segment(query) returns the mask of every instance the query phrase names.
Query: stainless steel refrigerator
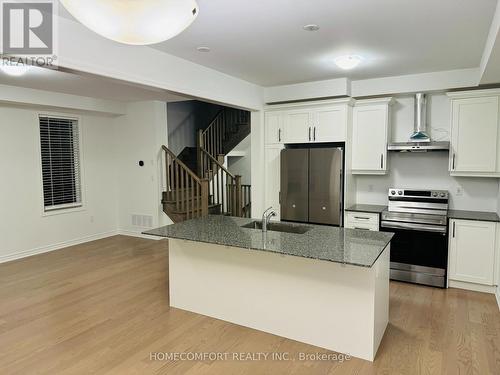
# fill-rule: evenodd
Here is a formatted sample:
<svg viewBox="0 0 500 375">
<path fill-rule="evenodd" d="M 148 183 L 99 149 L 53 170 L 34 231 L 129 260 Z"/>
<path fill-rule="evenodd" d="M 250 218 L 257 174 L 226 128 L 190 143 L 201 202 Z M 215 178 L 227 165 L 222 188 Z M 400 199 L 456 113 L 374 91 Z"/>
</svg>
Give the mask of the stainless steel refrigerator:
<svg viewBox="0 0 500 375">
<path fill-rule="evenodd" d="M 299 222 L 343 226 L 343 185 L 344 177 L 343 173 L 344 151 L 340 146 L 336 148 L 293 148 L 281 150 L 281 190 L 280 194 L 281 214 L 281 220 Z"/>
</svg>

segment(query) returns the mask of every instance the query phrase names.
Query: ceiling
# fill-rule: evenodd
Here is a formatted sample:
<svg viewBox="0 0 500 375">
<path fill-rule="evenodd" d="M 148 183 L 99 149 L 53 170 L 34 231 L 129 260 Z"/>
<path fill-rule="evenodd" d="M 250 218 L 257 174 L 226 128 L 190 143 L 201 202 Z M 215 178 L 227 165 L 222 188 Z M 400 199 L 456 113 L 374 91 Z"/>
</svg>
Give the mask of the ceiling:
<svg viewBox="0 0 500 375">
<path fill-rule="evenodd" d="M 182 101 L 191 99 L 179 95 L 162 90 L 144 87 L 106 78 L 89 75 L 82 75 L 56 70 L 37 68 L 32 68 L 25 75 L 17 77 L 10 76 L 0 70 L 0 85 L 6 85 L 51 91 L 89 97 L 126 102 L 153 100 L 159 100 L 169 102 Z"/>
<path fill-rule="evenodd" d="M 177 37 L 152 47 L 260 85 L 267 86 L 345 77 L 360 79 L 478 67 L 480 62 L 494 12 L 498 0 L 284 0 L 261 0 L 245 1 L 223 0 L 198 0 L 200 11 L 199 16 L 189 28 Z M 342 71 L 334 65 L 333 60 L 337 55 L 356 54 L 364 58 L 362 65 L 351 71 Z M 312 23 L 318 24 L 321 28 L 318 32 L 305 32 L 301 27 Z M 211 47 L 210 53 L 201 53 L 195 49 L 200 46 Z"/>
</svg>

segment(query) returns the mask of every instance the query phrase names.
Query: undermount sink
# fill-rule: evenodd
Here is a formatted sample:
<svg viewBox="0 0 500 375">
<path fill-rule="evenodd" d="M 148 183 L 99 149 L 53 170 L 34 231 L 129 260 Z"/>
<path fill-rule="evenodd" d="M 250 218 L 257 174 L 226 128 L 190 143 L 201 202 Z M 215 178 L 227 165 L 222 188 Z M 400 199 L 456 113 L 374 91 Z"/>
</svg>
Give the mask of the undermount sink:
<svg viewBox="0 0 500 375">
<path fill-rule="evenodd" d="M 297 234 L 303 234 L 309 231 L 311 227 L 299 225 L 293 225 L 281 223 L 270 222 L 267 226 L 267 230 L 270 231 L 290 233 Z M 253 229 L 262 230 L 262 221 L 254 221 L 242 226 L 242 228 L 246 228 Z"/>
</svg>

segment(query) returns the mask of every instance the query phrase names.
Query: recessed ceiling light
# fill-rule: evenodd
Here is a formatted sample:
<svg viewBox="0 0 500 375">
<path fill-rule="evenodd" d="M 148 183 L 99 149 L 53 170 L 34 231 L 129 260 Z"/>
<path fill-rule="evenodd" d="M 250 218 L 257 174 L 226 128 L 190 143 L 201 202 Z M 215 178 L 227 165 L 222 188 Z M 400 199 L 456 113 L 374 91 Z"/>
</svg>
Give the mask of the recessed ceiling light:
<svg viewBox="0 0 500 375">
<path fill-rule="evenodd" d="M 348 55 L 344 56 L 341 56 L 334 59 L 335 64 L 342 69 L 347 70 L 353 69 L 354 68 L 359 65 L 359 64 L 362 60 L 363 59 L 359 56 L 355 55 Z"/>
<path fill-rule="evenodd" d="M 31 68 L 32 67 L 28 65 L 18 64 L 9 64 L 3 63 L 5 64 L 0 65 L 0 69 L 5 73 L 12 76 L 21 76 L 27 73 Z"/>
<path fill-rule="evenodd" d="M 197 51 L 202 52 L 209 52 L 211 51 L 209 47 L 203 46 L 200 47 L 199 48 L 198 46 Z"/>
<path fill-rule="evenodd" d="M 317 31 L 321 28 L 316 24 L 309 24 L 304 26 L 303 25 L 303 29 L 307 31 Z"/>
</svg>

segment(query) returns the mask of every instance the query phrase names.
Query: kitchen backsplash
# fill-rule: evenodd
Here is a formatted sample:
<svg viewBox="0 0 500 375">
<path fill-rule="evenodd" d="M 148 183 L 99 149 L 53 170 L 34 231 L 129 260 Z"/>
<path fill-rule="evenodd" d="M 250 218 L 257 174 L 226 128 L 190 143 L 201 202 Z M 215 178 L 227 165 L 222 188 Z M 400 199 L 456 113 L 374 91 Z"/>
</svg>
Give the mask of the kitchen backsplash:
<svg viewBox="0 0 500 375">
<path fill-rule="evenodd" d="M 431 189 L 448 190 L 450 194 L 450 208 L 467 210 L 498 211 L 497 201 L 499 197 L 499 179 L 489 178 L 451 177 L 448 171 L 449 154 L 445 152 L 435 152 L 421 154 L 389 153 L 389 174 L 382 176 L 368 176 L 360 175 L 356 177 L 357 185 L 357 202 L 367 204 L 387 204 L 387 192 L 390 187 L 404 187 Z"/>
</svg>

